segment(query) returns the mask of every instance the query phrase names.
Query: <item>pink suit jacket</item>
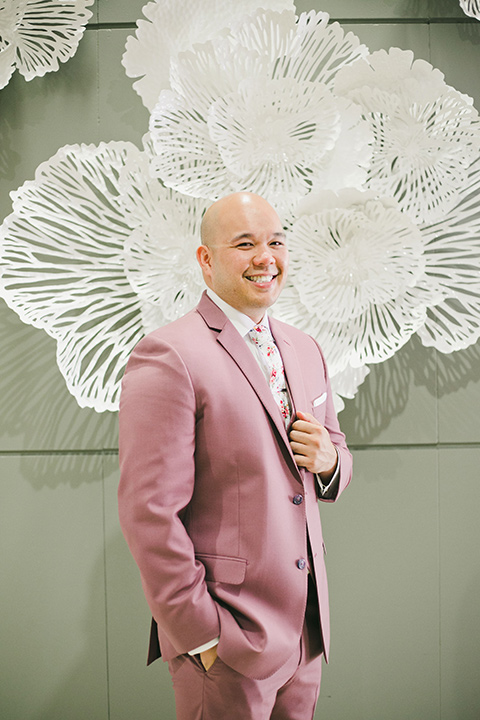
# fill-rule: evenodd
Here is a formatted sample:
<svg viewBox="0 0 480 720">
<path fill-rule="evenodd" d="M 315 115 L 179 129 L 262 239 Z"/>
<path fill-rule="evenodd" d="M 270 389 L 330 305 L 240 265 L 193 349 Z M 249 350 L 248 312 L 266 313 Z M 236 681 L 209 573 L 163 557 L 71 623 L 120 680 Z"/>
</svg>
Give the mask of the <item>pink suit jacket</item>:
<svg viewBox="0 0 480 720">
<path fill-rule="evenodd" d="M 296 467 L 282 418 L 263 374 L 246 343 L 222 311 L 204 294 L 197 308 L 184 317 L 148 335 L 137 346 L 128 363 L 123 382 L 120 407 L 120 456 L 119 515 L 122 529 L 140 571 L 144 591 L 154 619 L 149 661 L 161 654 L 166 661 L 220 636 L 218 652 L 223 661 L 245 676 L 264 679 L 281 667 L 298 647 L 306 605 L 308 570 L 301 561 L 307 558 L 307 531 L 312 549 L 325 655 L 328 660 L 329 636 L 329 610 L 323 539 L 317 501 L 318 486 L 312 474 Z M 336 499 L 350 481 L 352 462 L 336 417 L 324 359 L 316 342 L 303 332 L 271 318 L 271 329 L 282 356 L 294 408 L 314 414 L 328 430 L 339 454 L 340 474 L 332 500 Z"/>
</svg>

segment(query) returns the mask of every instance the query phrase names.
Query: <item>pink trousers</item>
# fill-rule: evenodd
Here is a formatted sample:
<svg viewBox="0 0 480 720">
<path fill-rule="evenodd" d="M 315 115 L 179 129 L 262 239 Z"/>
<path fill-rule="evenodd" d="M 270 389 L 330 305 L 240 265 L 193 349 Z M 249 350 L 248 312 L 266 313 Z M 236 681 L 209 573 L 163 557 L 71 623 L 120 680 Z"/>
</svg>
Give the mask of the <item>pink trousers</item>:
<svg viewBox="0 0 480 720">
<path fill-rule="evenodd" d="M 322 662 L 322 648 L 316 597 L 310 594 L 300 645 L 290 660 L 272 676 L 264 680 L 254 680 L 241 675 L 217 658 L 212 667 L 206 672 L 198 656 L 182 655 L 168 662 L 175 693 L 177 720 L 312 720 L 320 689 Z"/>
</svg>

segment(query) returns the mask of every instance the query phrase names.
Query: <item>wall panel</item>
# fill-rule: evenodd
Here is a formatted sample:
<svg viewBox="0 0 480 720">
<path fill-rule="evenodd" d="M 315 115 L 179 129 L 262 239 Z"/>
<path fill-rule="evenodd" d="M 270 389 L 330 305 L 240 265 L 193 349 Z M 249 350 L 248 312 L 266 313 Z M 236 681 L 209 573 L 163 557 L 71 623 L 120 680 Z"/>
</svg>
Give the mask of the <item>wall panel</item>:
<svg viewBox="0 0 480 720">
<path fill-rule="evenodd" d="M 445 448 L 439 452 L 440 522 L 440 556 L 441 640 L 442 654 L 441 677 L 442 705 L 441 720 L 476 720 L 480 715 L 480 690 L 478 669 L 480 665 L 480 644 L 479 639 L 480 617 L 480 567 L 478 558 L 479 532 L 480 485 L 479 481 L 480 447 L 468 448 Z"/>
<path fill-rule="evenodd" d="M 439 540 L 437 500 L 438 496 L 436 451 L 432 449 L 399 449 L 360 450 L 355 453 L 354 481 L 338 504 L 320 505 L 326 545 L 332 622 L 332 647 L 329 667 L 324 668 L 321 695 L 316 717 L 337 720 L 353 717 L 357 720 L 402 720 L 406 718 L 438 719 L 440 703 L 438 675 L 440 667 Z"/>
<path fill-rule="evenodd" d="M 0 457 L 0 578 L 0 604 L 3 612 L 0 630 L 1 659 L 0 716 L 6 720 L 82 720 L 86 718 L 108 719 L 107 686 L 107 661 L 103 537 L 102 468 L 99 457 L 86 471 L 82 456 L 69 455 L 68 459 L 70 479 L 57 483 L 33 476 L 27 468 L 43 464 L 41 455 Z M 58 462 L 63 463 L 66 457 L 58 456 Z"/>
</svg>

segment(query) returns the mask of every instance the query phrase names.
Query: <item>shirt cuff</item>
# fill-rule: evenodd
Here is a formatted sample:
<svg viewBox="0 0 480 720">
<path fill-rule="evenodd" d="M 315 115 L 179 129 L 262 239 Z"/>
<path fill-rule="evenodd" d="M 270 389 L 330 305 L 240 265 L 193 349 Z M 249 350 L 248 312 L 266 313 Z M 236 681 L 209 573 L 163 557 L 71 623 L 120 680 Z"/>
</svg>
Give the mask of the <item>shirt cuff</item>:
<svg viewBox="0 0 480 720">
<path fill-rule="evenodd" d="M 335 448 L 337 455 L 337 462 L 335 470 L 331 478 L 325 486 L 321 478 L 319 473 L 315 473 L 315 476 L 320 489 L 321 494 L 322 496 L 327 494 L 331 488 L 333 484 L 337 481 L 339 474 L 340 470 L 339 455 L 337 448 Z"/>
<path fill-rule="evenodd" d="M 216 638 L 188 652 L 188 655 L 192 656 L 198 654 L 214 647 L 218 644 L 219 641 L 219 637 Z"/>
</svg>

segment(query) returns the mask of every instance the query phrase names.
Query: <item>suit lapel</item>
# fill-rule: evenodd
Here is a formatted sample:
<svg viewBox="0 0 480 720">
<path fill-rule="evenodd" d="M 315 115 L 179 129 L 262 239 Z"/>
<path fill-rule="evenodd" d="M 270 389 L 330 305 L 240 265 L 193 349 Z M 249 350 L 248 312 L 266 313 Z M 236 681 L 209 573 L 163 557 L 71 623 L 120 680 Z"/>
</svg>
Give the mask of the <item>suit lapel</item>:
<svg viewBox="0 0 480 720">
<path fill-rule="evenodd" d="M 306 395 L 301 368 L 296 351 L 291 342 L 290 338 L 286 335 L 281 326 L 277 323 L 275 319 L 270 318 L 270 325 L 273 337 L 282 357 L 286 377 L 291 400 L 293 405 L 293 411 L 297 410 L 309 412 L 308 400 Z"/>
<path fill-rule="evenodd" d="M 231 357 L 252 387 L 277 430 L 279 438 L 285 447 L 296 474 L 300 476 L 298 469 L 294 460 L 283 420 L 262 371 L 245 341 L 225 315 L 205 293 L 196 309 L 211 329 L 218 331 L 217 340 Z M 295 366 L 296 360 L 295 351 L 281 332 L 278 338 L 281 344 L 280 351 L 283 357 L 283 347 L 286 349 L 287 360 L 284 359 L 285 371 L 289 367 L 292 380 L 297 374 Z M 289 385 L 294 403 L 299 402 L 303 408 L 305 405 L 298 386 L 296 378 L 292 387 Z"/>
</svg>

